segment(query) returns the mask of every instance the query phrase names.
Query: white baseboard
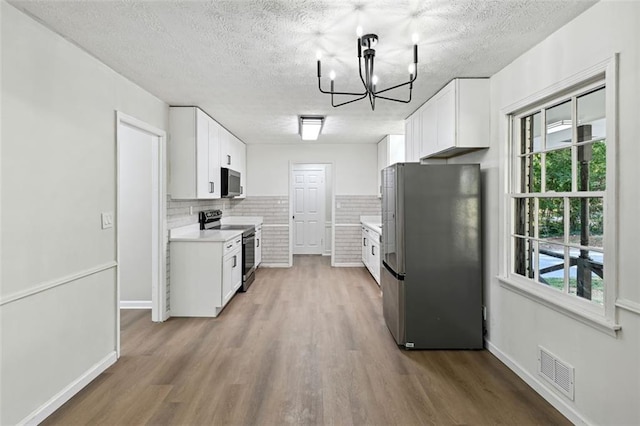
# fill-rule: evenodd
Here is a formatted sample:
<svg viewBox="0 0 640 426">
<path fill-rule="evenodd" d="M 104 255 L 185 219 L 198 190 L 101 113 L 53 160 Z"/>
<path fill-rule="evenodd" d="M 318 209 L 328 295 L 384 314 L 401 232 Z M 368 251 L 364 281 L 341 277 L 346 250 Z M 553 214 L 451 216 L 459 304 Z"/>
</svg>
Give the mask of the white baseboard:
<svg viewBox="0 0 640 426">
<path fill-rule="evenodd" d="M 346 262 L 344 263 L 336 263 L 332 266 L 337 267 L 364 267 L 364 264 L 361 262 Z"/>
<path fill-rule="evenodd" d="M 594 424 L 586 419 L 579 413 L 560 396 L 548 388 L 536 377 L 527 371 L 514 360 L 499 349 L 488 340 L 485 339 L 485 343 L 488 350 L 510 369 L 515 373 L 557 410 L 573 423 L 577 425 L 589 425 Z"/>
<path fill-rule="evenodd" d="M 142 300 L 138 301 L 136 300 L 132 300 L 134 301 L 120 301 L 120 309 L 152 309 L 152 301 L 146 301 Z"/>
<path fill-rule="evenodd" d="M 288 268 L 291 266 L 287 263 L 261 263 L 260 266 L 262 268 Z"/>
<path fill-rule="evenodd" d="M 86 386 L 98 376 L 117 361 L 117 355 L 114 350 L 97 363 L 44 404 L 18 423 L 20 425 L 38 425 Z"/>
</svg>

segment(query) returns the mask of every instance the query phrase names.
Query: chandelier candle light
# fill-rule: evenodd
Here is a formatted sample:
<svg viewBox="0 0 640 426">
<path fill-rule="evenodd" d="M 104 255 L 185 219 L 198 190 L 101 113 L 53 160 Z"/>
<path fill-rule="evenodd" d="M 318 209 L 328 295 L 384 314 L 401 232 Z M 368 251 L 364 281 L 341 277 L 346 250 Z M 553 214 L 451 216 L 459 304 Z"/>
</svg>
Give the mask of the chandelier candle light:
<svg viewBox="0 0 640 426">
<path fill-rule="evenodd" d="M 318 52 L 317 59 L 317 69 L 318 85 L 320 92 L 331 95 L 331 102 L 333 107 L 337 107 L 361 100 L 368 97 L 373 111 L 375 109 L 375 102 L 376 98 L 388 100 L 396 102 L 407 103 L 411 101 L 412 88 L 413 84 L 417 77 L 418 50 L 417 45 L 418 39 L 416 34 L 413 35 L 413 64 L 409 64 L 409 81 L 381 90 L 377 90 L 378 77 L 374 73 L 375 47 L 378 41 L 378 36 L 375 34 L 370 34 L 362 35 L 362 27 L 357 27 L 357 47 L 360 79 L 364 87 L 364 92 L 340 92 L 334 90 L 335 72 L 331 71 L 330 76 L 331 84 L 330 91 L 323 90 L 321 84 L 321 63 L 320 52 Z M 406 85 L 409 85 L 409 95 L 408 99 L 398 99 L 380 95 L 381 94 Z M 357 98 L 335 104 L 334 95 L 356 96 Z M 364 55 L 364 71 L 363 73 L 362 58 Z"/>
</svg>

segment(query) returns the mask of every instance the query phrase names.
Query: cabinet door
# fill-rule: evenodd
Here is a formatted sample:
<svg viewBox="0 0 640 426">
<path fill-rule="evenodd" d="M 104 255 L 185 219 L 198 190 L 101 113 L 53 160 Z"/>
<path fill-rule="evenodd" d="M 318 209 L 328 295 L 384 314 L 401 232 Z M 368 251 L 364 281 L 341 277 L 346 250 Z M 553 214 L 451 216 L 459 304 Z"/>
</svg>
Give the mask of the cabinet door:
<svg viewBox="0 0 640 426">
<path fill-rule="evenodd" d="M 372 242 L 371 247 L 371 266 L 370 270 L 375 279 L 378 284 L 380 284 L 380 263 L 379 244 L 375 242 Z"/>
<path fill-rule="evenodd" d="M 405 120 L 405 161 L 410 162 L 414 161 L 413 158 L 413 116 L 411 116 Z"/>
<path fill-rule="evenodd" d="M 437 117 L 437 152 L 439 152 L 456 147 L 456 99 L 455 80 L 448 85 L 438 94 L 436 99 Z"/>
<path fill-rule="evenodd" d="M 243 142 L 236 138 L 236 158 L 234 159 L 235 165 L 237 168 L 236 170 L 241 173 L 241 194 L 238 198 L 246 198 L 246 179 L 247 175 L 246 170 L 246 146 Z"/>
<path fill-rule="evenodd" d="M 219 162 L 221 167 L 231 168 L 232 164 L 231 161 L 233 156 L 232 149 L 232 136 L 228 130 L 221 126 L 220 129 L 220 155 Z"/>
<path fill-rule="evenodd" d="M 369 250 L 368 233 L 367 235 L 366 230 L 363 226 L 362 231 L 361 248 L 362 261 L 365 266 L 368 266 L 369 260 Z"/>
<path fill-rule="evenodd" d="M 233 286 L 234 288 L 234 278 L 233 274 L 234 268 L 234 262 L 238 262 L 234 258 L 234 254 L 230 254 L 225 256 L 223 262 L 223 271 L 222 294 L 222 306 L 226 305 L 226 304 L 233 296 L 235 292 Z"/>
<path fill-rule="evenodd" d="M 242 265 L 242 253 L 240 249 L 231 256 L 232 260 L 232 295 L 241 287 L 242 283 L 243 268 Z"/>
<path fill-rule="evenodd" d="M 202 199 L 207 199 L 214 198 L 214 190 L 213 185 L 210 180 L 210 166 L 209 159 L 210 151 L 209 118 L 201 109 L 196 109 L 195 119 L 196 135 L 196 190 L 197 198 Z"/>
<path fill-rule="evenodd" d="M 437 139 L 438 135 L 437 128 L 437 108 L 435 100 L 432 100 L 424 105 L 421 112 L 421 116 L 422 130 L 420 144 L 420 158 L 422 158 L 437 151 Z"/>
<path fill-rule="evenodd" d="M 262 256 L 262 235 L 261 230 L 257 230 L 255 236 L 255 262 L 256 268 L 260 265 Z"/>
<path fill-rule="evenodd" d="M 207 117 L 208 125 L 208 185 L 210 186 L 208 189 L 211 198 L 221 198 L 221 184 L 220 161 L 220 130 L 221 126 L 211 118 Z"/>
<path fill-rule="evenodd" d="M 382 192 L 381 187 L 381 172 L 388 164 L 388 160 L 387 156 L 388 150 L 388 145 L 389 135 L 382 140 L 378 143 L 377 152 L 378 161 L 377 174 L 377 180 L 378 196 L 380 197 Z"/>
</svg>

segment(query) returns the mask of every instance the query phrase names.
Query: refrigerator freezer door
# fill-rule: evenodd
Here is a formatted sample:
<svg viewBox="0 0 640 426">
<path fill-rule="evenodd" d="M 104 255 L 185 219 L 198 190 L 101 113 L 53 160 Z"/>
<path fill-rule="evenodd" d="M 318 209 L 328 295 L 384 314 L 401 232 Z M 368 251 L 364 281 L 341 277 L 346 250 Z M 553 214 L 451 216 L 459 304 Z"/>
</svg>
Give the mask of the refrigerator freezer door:
<svg viewBox="0 0 640 426">
<path fill-rule="evenodd" d="M 404 172 L 402 162 L 388 167 L 382 171 L 382 258 L 391 269 L 395 273 L 402 275 L 405 273 L 404 246 L 404 210 L 402 194 L 404 183 Z"/>
<path fill-rule="evenodd" d="M 381 285 L 383 296 L 383 314 L 386 323 L 394 339 L 398 345 L 403 345 L 406 343 L 405 332 L 405 310 L 404 287 L 404 279 L 391 271 L 388 265 L 383 261 L 381 269 Z"/>
</svg>

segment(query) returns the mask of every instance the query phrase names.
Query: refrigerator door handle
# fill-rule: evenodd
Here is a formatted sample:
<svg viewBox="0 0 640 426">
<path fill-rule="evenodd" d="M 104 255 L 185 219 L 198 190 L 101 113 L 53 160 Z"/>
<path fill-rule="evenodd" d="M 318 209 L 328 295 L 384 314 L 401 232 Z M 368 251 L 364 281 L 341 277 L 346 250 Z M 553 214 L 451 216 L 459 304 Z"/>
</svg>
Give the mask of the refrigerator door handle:
<svg viewBox="0 0 640 426">
<path fill-rule="evenodd" d="M 403 274 L 400 274 L 396 273 L 383 259 L 382 263 L 385 268 L 395 279 L 404 281 L 405 277 Z"/>
</svg>

